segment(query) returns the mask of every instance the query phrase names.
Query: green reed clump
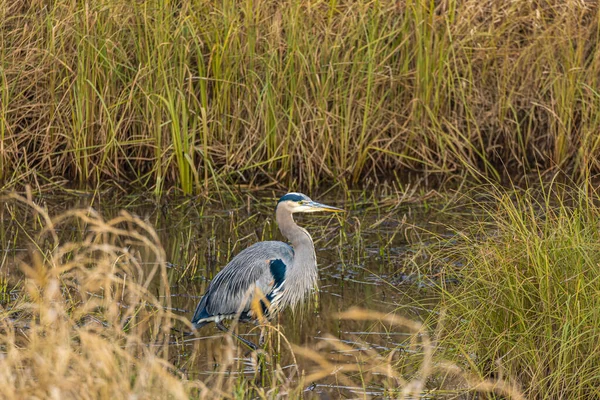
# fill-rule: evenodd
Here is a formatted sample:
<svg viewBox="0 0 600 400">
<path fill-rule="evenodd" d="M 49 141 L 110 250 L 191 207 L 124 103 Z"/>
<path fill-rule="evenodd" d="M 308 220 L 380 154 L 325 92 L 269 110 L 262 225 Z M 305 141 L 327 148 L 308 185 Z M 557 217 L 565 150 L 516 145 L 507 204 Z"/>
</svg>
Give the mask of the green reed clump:
<svg viewBox="0 0 600 400">
<path fill-rule="evenodd" d="M 187 194 L 225 183 L 277 181 L 311 187 L 325 180 L 356 182 L 366 175 L 391 176 L 398 168 L 430 174 L 498 177 L 501 168 L 522 172 L 542 168 L 569 168 L 583 175 L 600 171 L 597 128 L 600 118 L 597 4 L 577 1 L 487 2 L 472 0 L 384 2 L 198 1 L 145 1 L 105 0 L 86 2 L 3 0 L 0 5 L 0 176 L 9 183 L 58 176 L 93 184 L 107 178 L 142 184 L 159 192 L 175 186 Z"/>
<path fill-rule="evenodd" d="M 600 281 L 598 271 L 600 263 L 600 210 L 597 196 L 578 189 L 570 189 L 571 195 L 565 195 L 561 189 L 554 187 L 542 195 L 496 192 L 497 199 L 486 208 L 486 223 L 482 222 L 475 231 L 463 236 L 463 243 L 452 249 L 452 255 L 463 259 L 465 264 L 459 286 L 447 288 L 443 293 L 442 308 L 447 310 L 446 331 L 441 337 L 444 354 L 482 377 L 510 377 L 520 383 L 527 399 L 597 398 L 600 394 Z"/>
</svg>

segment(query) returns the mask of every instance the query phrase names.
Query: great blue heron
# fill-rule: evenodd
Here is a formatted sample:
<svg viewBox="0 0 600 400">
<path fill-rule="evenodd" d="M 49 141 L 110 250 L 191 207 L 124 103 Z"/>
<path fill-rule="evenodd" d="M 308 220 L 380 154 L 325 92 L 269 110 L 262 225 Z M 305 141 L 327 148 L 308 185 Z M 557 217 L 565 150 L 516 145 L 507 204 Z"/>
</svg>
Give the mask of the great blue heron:
<svg viewBox="0 0 600 400">
<path fill-rule="evenodd" d="M 276 220 L 282 234 L 290 241 L 291 245 L 280 241 L 266 241 L 257 243 L 245 249 L 235 256 L 212 280 L 196 308 L 192 321 L 194 328 L 199 328 L 213 321 L 220 330 L 228 331 L 221 321 L 238 317 L 241 322 L 253 321 L 257 318 L 256 308 L 251 306 L 258 289 L 263 296 L 259 303 L 264 315 L 270 318 L 286 307 L 294 307 L 303 302 L 309 292 L 316 287 L 318 274 L 315 251 L 313 241 L 309 233 L 294 222 L 292 215 L 296 213 L 307 213 L 320 211 L 341 212 L 345 210 L 312 201 L 308 196 L 300 193 L 288 193 L 280 198 L 276 207 Z M 239 339 L 251 348 L 256 349 L 255 344 L 235 335 Z"/>
</svg>

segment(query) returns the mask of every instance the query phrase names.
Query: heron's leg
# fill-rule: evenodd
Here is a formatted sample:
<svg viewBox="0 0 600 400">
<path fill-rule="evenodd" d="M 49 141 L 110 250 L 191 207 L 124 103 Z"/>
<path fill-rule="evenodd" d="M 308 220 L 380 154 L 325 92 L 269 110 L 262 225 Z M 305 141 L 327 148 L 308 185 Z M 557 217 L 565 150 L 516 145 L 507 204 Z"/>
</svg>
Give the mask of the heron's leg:
<svg viewBox="0 0 600 400">
<path fill-rule="evenodd" d="M 218 329 L 224 332 L 230 333 L 231 335 L 246 345 L 253 350 L 257 350 L 258 346 L 250 341 L 241 337 L 227 328 L 221 321 L 215 323 Z"/>
</svg>

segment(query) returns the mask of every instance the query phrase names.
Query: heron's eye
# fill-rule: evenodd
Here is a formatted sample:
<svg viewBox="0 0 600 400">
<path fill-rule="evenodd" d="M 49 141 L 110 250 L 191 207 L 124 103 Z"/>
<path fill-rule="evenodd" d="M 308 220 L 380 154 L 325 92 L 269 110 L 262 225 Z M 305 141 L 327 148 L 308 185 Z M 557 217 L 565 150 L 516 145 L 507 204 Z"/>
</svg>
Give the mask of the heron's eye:
<svg viewBox="0 0 600 400">
<path fill-rule="evenodd" d="M 297 203 L 301 205 L 302 205 L 306 203 L 304 200 L 302 200 Z"/>
</svg>

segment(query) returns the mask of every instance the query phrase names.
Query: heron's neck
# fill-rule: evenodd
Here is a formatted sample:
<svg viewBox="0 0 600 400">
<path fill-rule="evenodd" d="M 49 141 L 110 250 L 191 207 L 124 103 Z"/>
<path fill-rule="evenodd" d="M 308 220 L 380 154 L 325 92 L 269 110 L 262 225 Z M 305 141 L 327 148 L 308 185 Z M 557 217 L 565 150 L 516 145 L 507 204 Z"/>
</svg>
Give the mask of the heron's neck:
<svg viewBox="0 0 600 400">
<path fill-rule="evenodd" d="M 278 208 L 276 212 L 276 218 L 279 228 L 282 233 L 291 243 L 294 250 L 294 257 L 292 265 L 286 271 L 286 281 L 291 283 L 284 291 L 281 301 L 282 306 L 296 306 L 303 303 L 306 297 L 317 285 L 318 276 L 315 251 L 313 242 L 311 237 L 307 231 L 297 225 L 294 221 L 291 213 L 287 210 Z"/>
<path fill-rule="evenodd" d="M 308 232 L 304 229 L 297 225 L 293 219 L 292 215 L 288 210 L 278 208 L 276 212 L 276 219 L 281 233 L 289 240 L 296 251 L 301 250 L 305 247 L 308 247 L 314 253 L 314 247 L 312 239 Z"/>
</svg>

